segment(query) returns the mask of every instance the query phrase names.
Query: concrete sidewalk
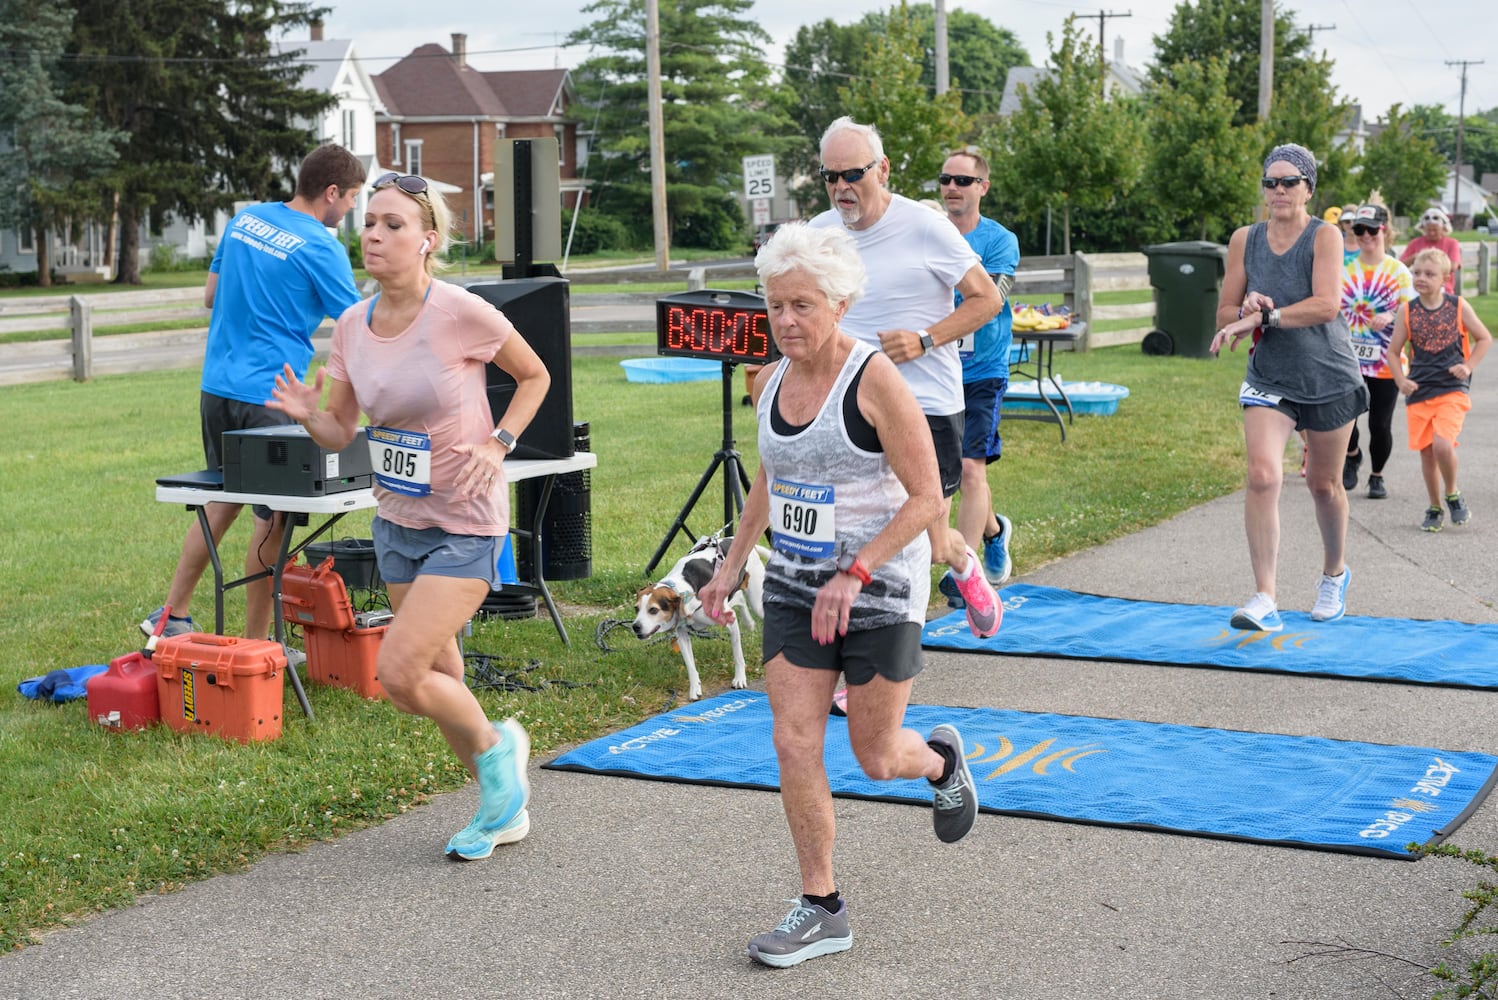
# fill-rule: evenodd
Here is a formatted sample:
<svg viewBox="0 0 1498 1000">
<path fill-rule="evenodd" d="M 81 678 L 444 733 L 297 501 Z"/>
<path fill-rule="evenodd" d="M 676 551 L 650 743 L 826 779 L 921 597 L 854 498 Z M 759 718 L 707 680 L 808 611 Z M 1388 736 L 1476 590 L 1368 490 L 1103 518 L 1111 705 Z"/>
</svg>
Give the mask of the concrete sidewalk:
<svg viewBox="0 0 1498 1000">
<path fill-rule="evenodd" d="M 1437 858 L 1416 863 L 989 815 L 957 846 L 936 843 L 924 808 L 839 799 L 838 881 L 852 908 L 855 948 L 787 971 L 757 967 L 742 954 L 747 938 L 777 923 L 800 886 L 776 794 L 534 770 L 533 829 L 528 839 L 469 866 L 446 862 L 440 848 L 473 813 L 472 786 L 378 827 L 290 854 L 47 935 L 43 944 L 0 957 L 0 996 L 49 1000 L 72 997 L 387 998 L 846 997 L 1166 998 L 1170 999 L 1429 997 L 1439 984 L 1419 971 L 1445 956 L 1438 944 L 1460 921 L 1477 869 Z M 914 699 L 1488 752 L 1498 751 L 1497 692 L 1144 665 L 930 653 Z M 1351 496 L 1352 613 L 1498 623 L 1498 401 L 1491 378 L 1477 389 L 1461 450 L 1463 488 L 1475 513 L 1471 525 L 1433 535 L 1417 530 L 1425 503 L 1416 456 L 1405 448 L 1402 407 L 1384 502 Z M 1028 573 L 1025 581 L 1144 599 L 1236 605 L 1251 591 L 1239 493 L 1198 507 L 1164 524 Z M 1292 470 L 1282 500 L 1281 607 L 1308 609 L 1320 562 L 1310 499 Z M 1498 801 L 1486 801 L 1453 836 L 1454 844 L 1498 852 Z M 1328 946 L 1368 951 L 1326 956 Z"/>
</svg>

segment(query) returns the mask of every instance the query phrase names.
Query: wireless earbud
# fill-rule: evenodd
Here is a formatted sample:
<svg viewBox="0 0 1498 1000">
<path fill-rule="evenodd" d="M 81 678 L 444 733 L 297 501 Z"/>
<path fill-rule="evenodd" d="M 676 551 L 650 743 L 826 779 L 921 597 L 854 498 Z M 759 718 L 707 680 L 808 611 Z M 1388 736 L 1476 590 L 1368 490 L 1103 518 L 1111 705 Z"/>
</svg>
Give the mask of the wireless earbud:
<svg viewBox="0 0 1498 1000">
<path fill-rule="evenodd" d="M 431 238 L 425 238 L 421 246 L 419 252 L 420 255 L 425 255 L 430 251 L 432 242 Z"/>
</svg>

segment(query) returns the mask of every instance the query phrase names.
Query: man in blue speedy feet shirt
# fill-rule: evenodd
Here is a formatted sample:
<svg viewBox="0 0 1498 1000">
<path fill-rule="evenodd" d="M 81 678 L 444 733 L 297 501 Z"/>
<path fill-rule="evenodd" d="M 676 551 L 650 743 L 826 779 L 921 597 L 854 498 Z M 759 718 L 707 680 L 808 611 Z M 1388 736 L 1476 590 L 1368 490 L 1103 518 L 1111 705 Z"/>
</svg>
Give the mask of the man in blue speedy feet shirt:
<svg viewBox="0 0 1498 1000">
<path fill-rule="evenodd" d="M 222 469 L 221 438 L 223 432 L 289 423 L 284 414 L 263 406 L 271 398 L 275 378 L 287 363 L 304 376 L 314 353 L 312 336 L 325 316 L 336 317 L 359 300 L 347 251 L 330 230 L 353 208 L 367 173 L 360 161 L 344 148 L 327 143 L 310 153 L 300 165 L 294 197 L 290 201 L 255 204 L 234 215 L 219 241 L 205 287 L 204 301 L 211 313 L 200 395 L 201 430 L 207 470 Z M 167 597 L 171 613 L 163 634 L 169 636 L 196 631 L 188 609 L 195 589 L 211 558 L 197 523 L 188 529 Z M 257 504 L 245 575 L 263 572 L 273 564 L 281 544 L 284 521 Z M 245 637 L 265 638 L 271 626 L 272 602 L 271 581 L 268 577 L 246 585 Z M 242 505 L 215 503 L 206 508 L 212 534 L 219 541 L 239 514 Z M 141 630 L 151 635 L 164 612 L 160 607 L 140 623 Z"/>
</svg>

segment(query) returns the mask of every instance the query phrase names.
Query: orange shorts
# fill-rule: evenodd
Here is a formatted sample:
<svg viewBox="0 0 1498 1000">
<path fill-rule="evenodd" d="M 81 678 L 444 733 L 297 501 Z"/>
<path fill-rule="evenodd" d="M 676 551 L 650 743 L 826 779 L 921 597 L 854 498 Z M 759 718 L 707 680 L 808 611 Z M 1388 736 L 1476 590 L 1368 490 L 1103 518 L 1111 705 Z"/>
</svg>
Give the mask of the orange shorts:
<svg viewBox="0 0 1498 1000">
<path fill-rule="evenodd" d="M 1418 402 L 1407 404 L 1406 411 L 1409 445 L 1411 450 L 1422 451 L 1431 445 L 1436 435 L 1455 443 L 1462 429 L 1466 413 L 1471 409 L 1470 395 L 1459 390 Z"/>
</svg>

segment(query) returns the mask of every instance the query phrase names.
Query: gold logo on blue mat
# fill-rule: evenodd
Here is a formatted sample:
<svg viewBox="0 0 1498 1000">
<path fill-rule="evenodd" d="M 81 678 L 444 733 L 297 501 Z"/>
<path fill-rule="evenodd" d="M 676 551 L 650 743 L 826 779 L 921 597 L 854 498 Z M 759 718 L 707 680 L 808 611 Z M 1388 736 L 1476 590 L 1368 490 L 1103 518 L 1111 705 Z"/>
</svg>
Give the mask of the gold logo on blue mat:
<svg viewBox="0 0 1498 1000">
<path fill-rule="evenodd" d="M 1003 761 L 1000 765 L 986 775 L 974 775 L 977 780 L 986 781 L 1028 766 L 1033 773 L 1040 776 L 1047 776 L 1049 769 L 1054 763 L 1075 774 L 1074 764 L 1083 758 L 1108 751 L 1099 744 L 1091 743 L 1051 751 L 1055 739 L 1044 740 L 1017 754 L 1011 740 L 1001 735 L 996 749 L 990 755 L 982 744 L 975 743 L 973 751 L 967 755 L 970 766 L 976 770 L 976 765 Z"/>
<path fill-rule="evenodd" d="M 1299 650 L 1308 641 L 1319 636 L 1314 632 L 1292 632 L 1272 633 L 1261 631 L 1248 631 L 1237 629 L 1224 629 L 1206 643 L 1213 644 L 1231 645 L 1239 649 L 1244 649 L 1256 643 L 1267 641 L 1276 652 L 1285 652 L 1288 646 Z"/>
</svg>

